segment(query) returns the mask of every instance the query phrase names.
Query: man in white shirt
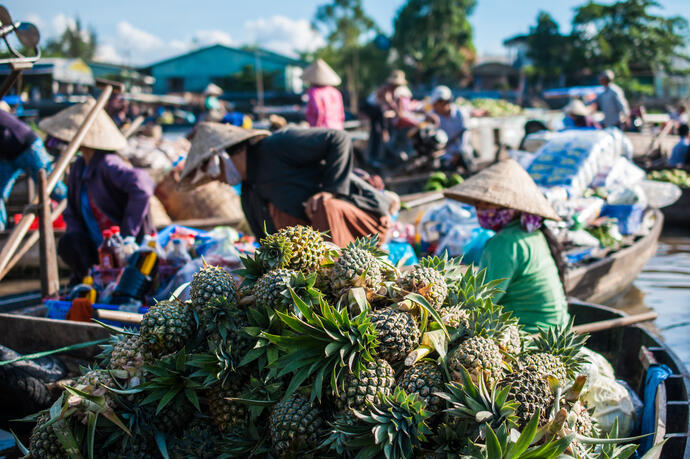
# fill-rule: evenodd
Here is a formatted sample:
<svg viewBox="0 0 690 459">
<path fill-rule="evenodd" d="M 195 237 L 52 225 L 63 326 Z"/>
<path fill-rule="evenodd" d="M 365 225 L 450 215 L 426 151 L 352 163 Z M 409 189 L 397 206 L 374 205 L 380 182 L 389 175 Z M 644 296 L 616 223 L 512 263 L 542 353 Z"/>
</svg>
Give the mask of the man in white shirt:
<svg viewBox="0 0 690 459">
<path fill-rule="evenodd" d="M 606 70 L 600 75 L 599 80 L 604 87 L 604 91 L 587 104 L 595 103 L 600 111 L 605 115 L 602 124 L 605 127 L 615 127 L 622 128 L 625 124 L 630 114 L 629 106 L 622 89 L 617 85 L 613 83 L 614 73 L 610 70 Z"/>
<path fill-rule="evenodd" d="M 446 150 L 446 156 L 455 166 L 459 163 L 465 167 L 467 166 L 467 159 L 469 144 L 468 140 L 467 123 L 468 116 L 461 111 L 461 109 L 451 103 L 452 99 L 452 91 L 446 86 L 437 86 L 431 94 L 432 110 L 432 114 L 438 121 L 439 128 L 446 132 L 448 139 Z"/>
</svg>

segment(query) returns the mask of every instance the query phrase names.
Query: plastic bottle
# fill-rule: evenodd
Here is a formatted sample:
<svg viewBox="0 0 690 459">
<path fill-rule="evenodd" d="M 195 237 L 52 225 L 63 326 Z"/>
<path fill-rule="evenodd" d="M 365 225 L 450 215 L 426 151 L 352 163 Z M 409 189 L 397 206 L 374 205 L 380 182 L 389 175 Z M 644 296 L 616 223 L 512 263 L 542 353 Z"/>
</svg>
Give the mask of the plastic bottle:
<svg viewBox="0 0 690 459">
<path fill-rule="evenodd" d="M 120 267 L 125 266 L 127 258 L 124 253 L 124 241 L 121 235 L 119 226 L 111 226 L 110 230 L 112 233 L 112 240 L 115 252 L 117 261 L 117 265 Z"/>
<path fill-rule="evenodd" d="M 124 238 L 122 249 L 123 254 L 125 262 L 124 261 L 123 266 L 127 264 L 129 259 L 133 253 L 135 253 L 139 248 L 138 244 L 136 243 L 136 239 L 132 236 L 128 236 Z"/>
<path fill-rule="evenodd" d="M 181 239 L 176 238 L 171 241 L 172 243 L 171 247 L 166 255 L 166 259 L 167 263 L 175 269 L 178 269 L 185 265 L 187 262 L 191 261 L 191 257 L 187 251 L 185 246 L 185 242 Z"/>
<path fill-rule="evenodd" d="M 102 231 L 103 241 L 98 249 L 99 257 L 99 265 L 102 270 L 108 270 L 116 268 L 118 267 L 114 244 L 112 237 L 112 232 L 109 230 Z"/>
</svg>

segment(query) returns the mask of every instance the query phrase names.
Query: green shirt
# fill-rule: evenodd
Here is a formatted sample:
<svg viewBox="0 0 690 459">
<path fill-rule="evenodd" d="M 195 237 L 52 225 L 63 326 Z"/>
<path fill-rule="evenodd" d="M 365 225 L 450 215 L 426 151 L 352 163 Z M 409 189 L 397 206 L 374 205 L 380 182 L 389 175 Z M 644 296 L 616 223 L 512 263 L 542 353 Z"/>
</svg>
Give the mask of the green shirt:
<svg viewBox="0 0 690 459">
<path fill-rule="evenodd" d="M 559 278 L 556 264 L 552 256 L 545 237 L 541 231 L 527 232 L 522 229 L 519 221 L 514 221 L 507 225 L 486 243 L 479 266 L 487 269 L 486 280 L 505 279 L 499 286 L 504 291 L 493 299 L 515 315 L 529 333 L 533 333 L 544 327 L 567 324 L 569 318 L 565 293 Z"/>
</svg>

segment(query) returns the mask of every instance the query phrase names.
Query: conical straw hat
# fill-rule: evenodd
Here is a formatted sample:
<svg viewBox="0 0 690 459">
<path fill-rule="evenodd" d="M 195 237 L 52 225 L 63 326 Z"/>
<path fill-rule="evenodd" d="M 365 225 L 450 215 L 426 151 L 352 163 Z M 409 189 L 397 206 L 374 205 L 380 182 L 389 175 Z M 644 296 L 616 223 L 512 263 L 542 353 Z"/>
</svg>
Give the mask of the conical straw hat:
<svg viewBox="0 0 690 459">
<path fill-rule="evenodd" d="M 72 140 L 88 114 L 96 103 L 95 99 L 89 98 L 86 102 L 73 105 L 50 117 L 44 119 L 39 122 L 39 127 L 49 135 L 68 143 Z M 84 137 L 81 145 L 98 150 L 117 151 L 127 146 L 127 141 L 112 120 L 104 110 L 100 110 L 96 116 L 95 121 Z"/>
<path fill-rule="evenodd" d="M 181 177 L 183 179 L 190 175 L 207 160 L 213 156 L 220 153 L 229 147 L 236 146 L 247 141 L 257 141 L 269 135 L 269 131 L 261 130 L 245 129 L 228 124 L 212 122 L 203 122 L 197 125 L 196 129 Z"/>
<path fill-rule="evenodd" d="M 473 205 L 480 203 L 495 205 L 536 215 L 556 221 L 561 220 L 528 173 L 514 159 L 507 159 L 489 167 L 460 184 L 447 189 L 444 193 L 445 197 Z"/>
<path fill-rule="evenodd" d="M 302 77 L 303 80 L 313 85 L 322 86 L 336 86 L 340 85 L 341 81 L 340 77 L 337 74 L 326 62 L 319 58 L 304 70 Z"/>
<path fill-rule="evenodd" d="M 223 93 L 223 89 L 217 85 L 213 83 L 209 83 L 207 87 L 205 89 L 204 94 L 212 96 L 221 96 Z"/>
</svg>

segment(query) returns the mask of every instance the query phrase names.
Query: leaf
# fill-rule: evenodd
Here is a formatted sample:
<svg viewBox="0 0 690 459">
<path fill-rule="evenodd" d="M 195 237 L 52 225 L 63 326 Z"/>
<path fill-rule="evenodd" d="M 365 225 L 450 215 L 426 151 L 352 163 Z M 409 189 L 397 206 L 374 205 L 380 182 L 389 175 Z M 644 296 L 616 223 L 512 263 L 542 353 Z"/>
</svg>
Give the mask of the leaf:
<svg viewBox="0 0 690 459">
<path fill-rule="evenodd" d="M 486 440 L 487 454 L 489 458 L 502 458 L 502 452 L 500 444 L 498 439 L 493 429 L 488 425 L 486 425 Z"/>
<path fill-rule="evenodd" d="M 16 446 L 24 456 L 28 456 L 29 455 L 29 451 L 23 444 L 16 434 L 10 429 L 10 432 L 14 438 L 16 445 Z"/>
<path fill-rule="evenodd" d="M 540 410 L 538 409 L 536 413 L 524 428 L 517 441 L 509 446 L 507 453 L 508 457 L 513 457 L 518 458 L 527 450 L 534 439 L 538 426 L 540 415 Z"/>
<path fill-rule="evenodd" d="M 160 452 L 164 459 L 170 459 L 169 454 L 167 450 L 166 438 L 164 434 L 157 430 L 154 433 L 154 438 L 158 448 Z"/>
<path fill-rule="evenodd" d="M 450 339 L 450 336 L 446 327 L 443 323 L 440 315 L 437 310 L 433 308 L 423 296 L 415 293 L 408 293 L 404 298 L 409 300 L 417 304 L 431 316 L 439 325 L 443 331 L 446 336 Z"/>
<path fill-rule="evenodd" d="M 96 427 L 97 417 L 96 413 L 89 413 L 88 417 L 87 434 L 87 447 L 88 455 L 89 459 L 93 459 L 94 457 L 93 450 L 94 452 L 94 444 Z"/>
<path fill-rule="evenodd" d="M 448 338 L 446 334 L 444 334 L 443 330 L 435 330 L 433 331 L 428 331 L 423 334 L 421 342 L 424 345 L 431 346 L 439 355 L 443 359 L 445 359 L 447 353 L 448 345 Z"/>
</svg>

